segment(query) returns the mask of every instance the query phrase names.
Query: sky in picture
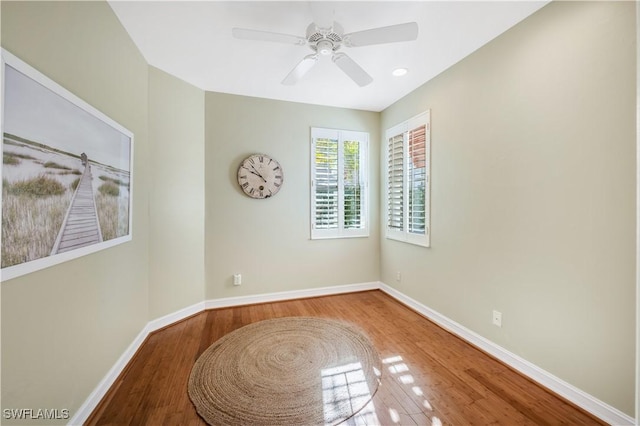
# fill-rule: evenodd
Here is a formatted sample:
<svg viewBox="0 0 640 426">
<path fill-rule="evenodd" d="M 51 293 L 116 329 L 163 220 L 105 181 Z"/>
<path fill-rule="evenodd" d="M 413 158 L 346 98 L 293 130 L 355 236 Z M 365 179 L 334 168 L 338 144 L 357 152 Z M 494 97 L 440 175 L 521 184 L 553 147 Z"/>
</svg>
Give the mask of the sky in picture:
<svg viewBox="0 0 640 426">
<path fill-rule="evenodd" d="M 89 159 L 129 172 L 130 140 L 128 136 L 35 81 L 10 66 L 5 67 L 4 132 L 17 136 L 77 155 L 85 152 Z"/>
</svg>

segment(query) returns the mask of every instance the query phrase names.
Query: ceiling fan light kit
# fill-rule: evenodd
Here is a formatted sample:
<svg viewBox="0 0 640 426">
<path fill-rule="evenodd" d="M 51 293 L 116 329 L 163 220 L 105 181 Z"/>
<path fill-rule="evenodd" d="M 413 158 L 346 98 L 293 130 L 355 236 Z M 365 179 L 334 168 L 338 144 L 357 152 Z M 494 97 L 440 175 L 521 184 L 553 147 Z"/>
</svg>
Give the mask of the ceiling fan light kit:
<svg viewBox="0 0 640 426">
<path fill-rule="evenodd" d="M 322 55 L 326 56 L 330 55 L 333 51 L 333 44 L 330 42 L 325 40 L 321 40 L 317 45 L 317 52 Z"/>
<path fill-rule="evenodd" d="M 238 28 L 233 28 L 232 34 L 236 39 L 263 41 L 299 45 L 307 45 L 314 53 L 304 57 L 282 81 L 283 85 L 294 85 L 301 80 L 304 76 L 316 63 L 319 56 L 331 56 L 334 63 L 350 78 L 362 88 L 372 82 L 373 78 L 348 55 L 339 51 L 343 46 L 348 48 L 416 40 L 418 35 L 418 24 L 413 22 L 394 25 L 345 34 L 341 25 L 332 19 L 333 12 L 322 8 L 320 4 L 311 2 L 311 9 L 315 20 L 307 28 L 306 37 L 255 30 Z"/>
</svg>

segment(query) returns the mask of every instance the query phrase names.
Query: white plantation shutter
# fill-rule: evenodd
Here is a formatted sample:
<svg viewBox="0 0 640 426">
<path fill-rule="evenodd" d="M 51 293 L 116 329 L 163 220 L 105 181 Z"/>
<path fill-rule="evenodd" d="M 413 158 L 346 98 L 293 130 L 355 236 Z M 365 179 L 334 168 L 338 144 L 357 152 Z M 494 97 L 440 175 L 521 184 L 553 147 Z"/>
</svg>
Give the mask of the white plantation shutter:
<svg viewBox="0 0 640 426">
<path fill-rule="evenodd" d="M 336 229 L 338 226 L 339 216 L 339 208 L 338 204 L 339 200 L 338 192 L 339 188 L 338 181 L 338 139 L 320 138 L 315 141 L 315 197 L 314 201 L 315 211 L 315 229 Z"/>
<path fill-rule="evenodd" d="M 368 236 L 367 197 L 367 186 L 368 170 L 367 166 L 368 148 L 368 133 L 316 128 L 312 128 L 311 173 L 311 239 Z"/>
<path fill-rule="evenodd" d="M 403 199 L 404 171 L 404 141 L 403 134 L 399 134 L 391 137 L 388 143 L 388 160 L 387 164 L 388 168 L 387 199 L 387 226 L 392 229 L 402 230 L 404 226 L 404 204 Z"/>
<path fill-rule="evenodd" d="M 415 117 L 392 128 L 387 131 L 387 189 L 386 194 L 387 200 L 387 238 L 395 239 L 429 247 L 430 241 L 430 112 L 428 111 Z"/>
<path fill-rule="evenodd" d="M 356 140 L 354 141 L 343 141 L 343 149 L 344 203 L 344 207 L 343 224 L 345 229 L 359 229 L 363 227 L 362 208 L 362 195 L 364 191 L 361 173 L 361 149 L 360 142 Z"/>
<path fill-rule="evenodd" d="M 426 125 L 422 125 L 414 129 L 410 129 L 408 133 L 409 157 L 407 162 L 409 198 L 408 215 L 408 232 L 416 234 L 425 234 L 426 210 L 426 206 L 425 202 L 426 194 L 425 188 L 427 183 L 426 168 Z"/>
</svg>

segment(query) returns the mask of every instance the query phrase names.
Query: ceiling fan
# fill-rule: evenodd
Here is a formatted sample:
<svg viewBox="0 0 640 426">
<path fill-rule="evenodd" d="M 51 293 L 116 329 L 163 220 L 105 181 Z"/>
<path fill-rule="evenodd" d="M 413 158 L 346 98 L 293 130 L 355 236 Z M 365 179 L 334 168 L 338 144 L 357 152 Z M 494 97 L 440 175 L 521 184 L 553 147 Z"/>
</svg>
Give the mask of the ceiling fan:
<svg viewBox="0 0 640 426">
<path fill-rule="evenodd" d="M 349 56 L 339 50 L 343 47 L 356 47 L 415 40 L 418 35 L 418 26 L 416 22 L 405 23 L 344 34 L 342 26 L 338 23 L 333 21 L 333 10 L 328 10 L 321 3 L 311 2 L 310 5 L 314 21 L 307 27 L 306 37 L 256 30 L 237 28 L 232 28 L 232 35 L 238 39 L 265 41 L 297 45 L 301 46 L 307 45 L 313 52 L 302 59 L 284 79 L 281 83 L 285 85 L 295 85 L 317 62 L 320 57 L 331 57 L 333 62 L 359 86 L 364 87 L 372 82 L 373 78 Z"/>
</svg>

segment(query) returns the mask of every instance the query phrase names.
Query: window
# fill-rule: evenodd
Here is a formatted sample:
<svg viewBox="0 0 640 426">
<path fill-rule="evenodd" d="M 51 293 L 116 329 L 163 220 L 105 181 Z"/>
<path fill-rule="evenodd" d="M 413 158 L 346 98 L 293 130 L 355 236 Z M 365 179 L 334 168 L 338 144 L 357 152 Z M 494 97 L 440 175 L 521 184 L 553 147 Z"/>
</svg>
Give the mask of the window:
<svg viewBox="0 0 640 426">
<path fill-rule="evenodd" d="M 430 112 L 427 111 L 388 130 L 386 136 L 387 140 L 386 203 L 386 238 L 394 239 L 428 247 L 430 242 Z"/>
<path fill-rule="evenodd" d="M 311 156 L 311 239 L 369 236 L 368 215 L 368 133 L 318 128 L 312 128 L 311 133 L 312 145 Z"/>
</svg>

